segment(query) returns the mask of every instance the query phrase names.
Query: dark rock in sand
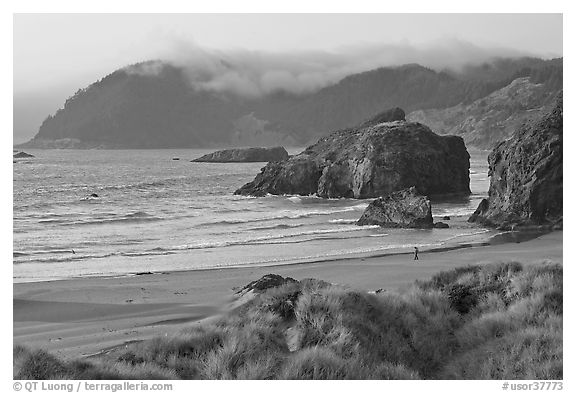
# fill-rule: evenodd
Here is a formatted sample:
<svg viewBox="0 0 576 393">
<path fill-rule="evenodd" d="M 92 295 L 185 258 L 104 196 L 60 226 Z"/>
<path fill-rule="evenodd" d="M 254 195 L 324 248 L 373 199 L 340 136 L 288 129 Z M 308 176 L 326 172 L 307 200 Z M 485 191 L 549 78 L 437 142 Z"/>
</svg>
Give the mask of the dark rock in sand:
<svg viewBox="0 0 576 393">
<path fill-rule="evenodd" d="M 21 151 L 23 152 L 19 152 L 15 154 L 14 154 L 13 158 L 32 158 L 36 157 L 34 155 Z"/>
<path fill-rule="evenodd" d="M 236 292 L 236 299 L 232 307 L 239 307 L 249 302 L 259 296 L 262 301 L 259 307 L 262 309 L 279 316 L 286 321 L 294 320 L 295 315 L 295 309 L 299 298 L 304 290 L 311 290 L 315 291 L 332 286 L 332 284 L 321 280 L 313 279 L 304 279 L 300 281 L 295 280 L 289 277 L 284 278 L 275 274 L 268 274 L 257 280 L 252 282 Z M 277 292 L 272 296 L 261 298 L 267 291 L 285 285 L 286 287 L 281 291 Z"/>
<path fill-rule="evenodd" d="M 449 225 L 443 222 L 439 221 L 434 223 L 433 227 L 439 229 L 444 229 L 449 228 Z"/>
<path fill-rule="evenodd" d="M 450 218 L 449 216 L 444 216 L 442 219 L 447 221 L 451 219 Z"/>
<path fill-rule="evenodd" d="M 172 158 L 172 160 L 177 161 L 181 159 L 177 157 L 173 157 L 175 158 Z"/>
<path fill-rule="evenodd" d="M 549 226 L 553 228 L 563 218 L 563 150 L 562 146 L 563 136 L 563 108 L 562 95 L 560 92 L 555 107 L 537 121 L 525 124 L 508 140 L 497 145 L 488 157 L 490 182 L 489 198 L 483 200 L 470 218 L 469 222 L 478 222 L 488 226 L 493 226 L 508 229 L 520 226 Z"/>
<path fill-rule="evenodd" d="M 268 164 L 254 180 L 237 190 L 234 194 L 258 196 L 286 194 L 315 195 L 326 198 L 346 197 L 361 198 L 377 197 L 413 186 L 426 195 L 453 194 L 469 195 L 469 155 L 461 137 L 452 136 L 438 136 L 423 124 L 404 122 L 402 109 L 396 108 L 379 115 L 357 127 L 334 132 L 311 146 L 301 153 L 281 162 Z"/>
<path fill-rule="evenodd" d="M 93 193 L 89 195 L 91 196 L 89 197 L 98 198 L 99 198 L 99 195 L 95 193 Z"/>
<path fill-rule="evenodd" d="M 357 225 L 378 225 L 391 228 L 433 228 L 433 222 L 430 202 L 426 197 L 419 194 L 414 186 L 410 188 L 391 193 L 375 200 L 368 206 L 357 223 Z"/>
<path fill-rule="evenodd" d="M 268 289 L 280 286 L 285 284 L 292 283 L 298 283 L 298 281 L 292 278 L 288 277 L 285 278 L 279 275 L 275 274 L 267 274 L 259 279 L 252 282 L 248 284 L 236 292 L 236 294 L 241 296 L 249 292 L 260 293 L 265 291 Z"/>
<path fill-rule="evenodd" d="M 254 147 L 252 148 L 222 150 L 211 153 L 191 161 L 194 162 L 216 162 L 220 163 L 233 162 L 274 162 L 287 160 L 289 156 L 286 150 L 282 147 L 262 148 L 264 147 Z"/>
</svg>

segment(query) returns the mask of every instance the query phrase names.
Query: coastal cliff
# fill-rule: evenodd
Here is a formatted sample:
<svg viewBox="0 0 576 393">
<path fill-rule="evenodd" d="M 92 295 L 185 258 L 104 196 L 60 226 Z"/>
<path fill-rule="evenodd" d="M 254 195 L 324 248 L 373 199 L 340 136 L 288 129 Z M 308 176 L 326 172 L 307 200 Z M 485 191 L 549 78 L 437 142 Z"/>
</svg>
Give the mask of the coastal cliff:
<svg viewBox="0 0 576 393">
<path fill-rule="evenodd" d="M 462 138 L 454 136 L 438 136 L 423 124 L 406 122 L 403 110 L 395 108 L 381 113 L 357 127 L 333 132 L 299 154 L 283 162 L 269 163 L 254 180 L 237 190 L 234 194 L 258 196 L 288 194 L 310 195 L 314 194 L 326 198 L 368 198 L 377 197 L 406 188 L 414 186 L 424 195 L 459 194 L 469 194 L 469 156 Z"/>
<path fill-rule="evenodd" d="M 526 124 L 517 130 L 512 138 L 497 145 L 488 157 L 490 182 L 489 197 L 481 202 L 475 213 L 470 217 L 469 221 L 504 228 L 512 228 L 516 226 L 537 225 L 552 225 L 561 223 L 563 212 L 563 150 L 562 146 L 563 136 L 563 104 L 562 93 L 560 93 L 553 108 L 536 121 Z"/>
<path fill-rule="evenodd" d="M 420 122 L 426 124 L 436 133 L 462 136 L 467 146 L 483 149 L 491 149 L 498 143 L 509 138 L 524 122 L 537 120 L 554 105 L 554 99 L 561 87 L 555 90 L 556 84 L 534 83 L 529 77 L 517 78 L 508 85 L 488 95 L 469 104 L 461 103 L 451 108 L 419 110 L 412 112 L 406 117 L 411 121 Z"/>
</svg>

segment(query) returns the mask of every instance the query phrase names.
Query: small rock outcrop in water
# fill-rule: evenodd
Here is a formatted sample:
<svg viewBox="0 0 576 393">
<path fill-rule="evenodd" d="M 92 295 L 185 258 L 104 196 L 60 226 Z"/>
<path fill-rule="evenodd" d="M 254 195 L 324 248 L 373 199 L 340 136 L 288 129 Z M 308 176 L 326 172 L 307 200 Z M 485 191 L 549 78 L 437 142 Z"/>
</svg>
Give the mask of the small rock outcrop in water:
<svg viewBox="0 0 576 393">
<path fill-rule="evenodd" d="M 447 194 L 469 194 L 469 155 L 461 137 L 451 136 L 438 136 L 423 124 L 405 122 L 402 109 L 396 108 L 382 113 L 358 127 L 337 131 L 321 139 L 301 153 L 282 162 L 269 163 L 253 181 L 234 192 L 241 195 L 264 196 L 268 194 L 290 194 L 309 195 L 314 194 L 326 198 L 348 197 L 355 198 L 368 198 L 377 197 L 413 186 L 426 195 Z"/>
<path fill-rule="evenodd" d="M 197 159 L 192 160 L 192 162 L 217 162 L 221 163 L 230 162 L 273 162 L 287 160 L 289 156 L 286 150 L 282 147 L 262 148 L 264 147 L 255 147 L 251 148 L 222 150 L 207 154 Z"/>
<path fill-rule="evenodd" d="M 13 158 L 31 158 L 36 157 L 33 155 L 28 153 L 21 151 L 23 152 L 19 152 L 15 154 L 14 154 Z"/>
<path fill-rule="evenodd" d="M 433 227 L 439 229 L 444 229 L 449 228 L 449 225 L 443 222 L 439 221 L 434 223 Z"/>
<path fill-rule="evenodd" d="M 391 193 L 375 200 L 367 207 L 358 221 L 356 225 L 378 225 L 391 228 L 433 228 L 433 220 L 431 210 L 431 203 L 426 197 L 419 194 L 414 186 L 403 190 Z"/>
<path fill-rule="evenodd" d="M 563 150 L 562 146 L 563 136 L 563 111 L 562 94 L 560 93 L 553 109 L 534 122 L 523 126 L 508 140 L 497 145 L 488 157 L 490 182 L 489 198 L 482 201 L 473 215 L 469 218 L 469 222 L 479 222 L 485 225 L 506 228 L 529 225 L 554 225 L 563 219 Z"/>
</svg>

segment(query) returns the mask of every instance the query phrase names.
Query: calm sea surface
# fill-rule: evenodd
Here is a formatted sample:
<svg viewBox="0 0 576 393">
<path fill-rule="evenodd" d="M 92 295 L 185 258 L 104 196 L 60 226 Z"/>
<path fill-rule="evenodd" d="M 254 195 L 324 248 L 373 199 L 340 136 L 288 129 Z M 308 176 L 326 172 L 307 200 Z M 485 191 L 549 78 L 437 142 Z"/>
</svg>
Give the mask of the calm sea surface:
<svg viewBox="0 0 576 393">
<path fill-rule="evenodd" d="M 357 227 L 354 223 L 371 200 L 323 199 L 314 197 L 276 196 L 257 198 L 234 196 L 233 192 L 256 175 L 264 163 L 221 164 L 188 162 L 210 151 L 204 150 L 29 150 L 36 158 L 20 160 L 13 165 L 14 184 L 13 209 L 13 270 L 15 282 L 61 279 L 81 276 L 125 274 L 129 273 L 195 269 L 269 263 L 294 263 L 356 254 L 398 252 L 416 246 L 426 249 L 480 241 L 490 236 L 492 232 L 465 223 L 463 218 L 473 212 L 488 188 L 486 152 L 471 152 L 471 187 L 473 194 L 468 198 L 432 203 L 435 217 L 451 216 L 451 228 L 443 230 L 384 229 L 377 227 Z"/>
</svg>

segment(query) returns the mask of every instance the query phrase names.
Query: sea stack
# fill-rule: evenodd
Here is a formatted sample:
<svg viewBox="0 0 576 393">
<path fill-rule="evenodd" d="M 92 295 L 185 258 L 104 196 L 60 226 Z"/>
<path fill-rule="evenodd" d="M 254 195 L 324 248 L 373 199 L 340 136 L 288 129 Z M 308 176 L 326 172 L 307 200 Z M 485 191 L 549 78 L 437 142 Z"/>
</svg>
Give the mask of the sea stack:
<svg viewBox="0 0 576 393">
<path fill-rule="evenodd" d="M 481 202 L 474 214 L 469 218 L 469 222 L 478 222 L 488 226 L 510 229 L 520 226 L 561 225 L 563 213 L 563 147 L 563 101 L 561 92 L 557 97 L 555 106 L 540 118 L 519 128 L 509 140 L 499 143 L 488 156 L 490 182 L 489 197 Z"/>
<path fill-rule="evenodd" d="M 426 197 L 419 194 L 415 187 L 406 189 L 388 194 L 373 201 L 365 210 L 356 225 L 379 225 L 383 227 L 394 228 L 433 228 L 433 221 L 430 201 Z"/>
<path fill-rule="evenodd" d="M 333 132 L 299 154 L 281 162 L 269 163 L 254 180 L 237 190 L 234 194 L 257 196 L 288 194 L 310 195 L 315 194 L 324 198 L 374 198 L 414 186 L 424 195 L 469 194 L 469 155 L 461 137 L 453 136 L 438 136 L 423 124 L 406 122 L 403 109 L 395 108 L 380 114 L 356 127 Z"/>
<path fill-rule="evenodd" d="M 269 162 L 284 161 L 290 157 L 284 147 L 273 147 L 269 148 L 259 147 L 253 147 L 251 148 L 222 150 L 207 154 L 197 159 L 192 160 L 192 162 L 213 162 L 217 163 L 236 162 Z"/>
</svg>

